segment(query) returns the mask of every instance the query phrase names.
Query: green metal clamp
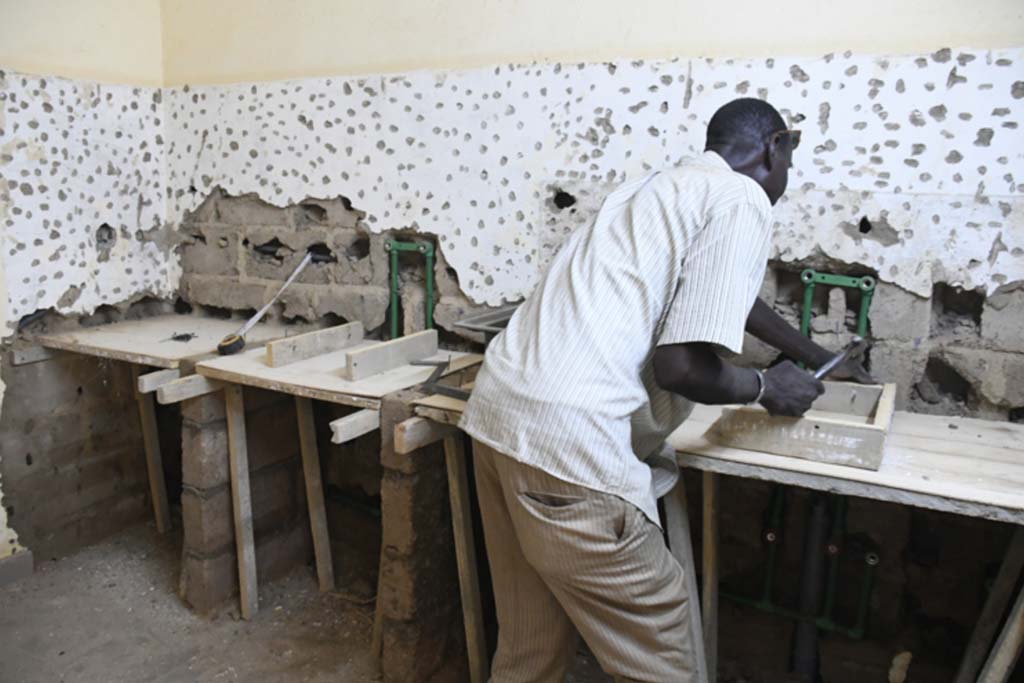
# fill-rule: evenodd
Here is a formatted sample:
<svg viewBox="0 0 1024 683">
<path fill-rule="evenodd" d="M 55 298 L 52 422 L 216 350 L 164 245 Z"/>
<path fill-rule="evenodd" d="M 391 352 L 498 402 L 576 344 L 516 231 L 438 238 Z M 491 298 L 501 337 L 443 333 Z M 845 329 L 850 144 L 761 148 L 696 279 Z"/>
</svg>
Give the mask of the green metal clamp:
<svg viewBox="0 0 1024 683">
<path fill-rule="evenodd" d="M 434 263 L 435 249 L 432 243 L 424 241 L 410 241 L 388 240 L 383 247 L 390 253 L 390 330 L 392 340 L 399 337 L 398 319 L 399 303 L 399 252 L 410 252 L 423 254 L 425 259 L 426 279 L 426 304 L 425 321 L 426 329 L 433 329 L 434 293 Z"/>
<path fill-rule="evenodd" d="M 867 336 L 868 313 L 876 284 L 875 280 L 872 276 L 854 277 L 824 273 L 820 273 L 811 268 L 807 268 L 801 272 L 801 280 L 805 286 L 800 331 L 806 336 L 810 336 L 810 321 L 815 285 L 820 284 L 830 286 L 836 286 L 860 290 L 863 294 L 857 322 L 857 334 L 862 337 Z"/>
</svg>

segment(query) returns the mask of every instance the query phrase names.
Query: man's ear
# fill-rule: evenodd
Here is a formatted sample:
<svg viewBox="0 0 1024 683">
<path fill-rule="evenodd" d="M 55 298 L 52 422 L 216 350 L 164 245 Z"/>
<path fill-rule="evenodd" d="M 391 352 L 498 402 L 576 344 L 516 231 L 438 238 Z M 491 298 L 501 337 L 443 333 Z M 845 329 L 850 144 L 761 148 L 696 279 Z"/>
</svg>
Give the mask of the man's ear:
<svg viewBox="0 0 1024 683">
<path fill-rule="evenodd" d="M 763 157 L 765 169 L 770 173 L 776 164 L 779 163 L 779 157 L 780 151 L 778 147 L 778 142 L 774 140 L 770 140 L 765 144 Z"/>
</svg>

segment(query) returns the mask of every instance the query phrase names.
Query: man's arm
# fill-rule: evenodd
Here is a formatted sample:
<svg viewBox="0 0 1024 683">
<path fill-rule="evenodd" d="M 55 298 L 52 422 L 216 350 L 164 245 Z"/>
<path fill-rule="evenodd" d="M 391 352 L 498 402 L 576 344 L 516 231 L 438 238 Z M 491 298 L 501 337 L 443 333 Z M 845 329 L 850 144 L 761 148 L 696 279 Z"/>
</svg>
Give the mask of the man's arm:
<svg viewBox="0 0 1024 683">
<path fill-rule="evenodd" d="M 706 404 L 751 403 L 758 394 L 760 383 L 755 370 L 740 368 L 723 361 L 710 344 L 702 342 L 661 345 L 655 351 L 653 362 L 656 382 L 664 390 L 679 394 L 693 401 Z M 765 388 L 760 402 L 772 415 L 801 416 L 824 390 L 823 384 L 809 373 L 786 361 L 764 372 Z"/>
<path fill-rule="evenodd" d="M 777 349 L 790 358 L 804 363 L 812 368 L 818 368 L 835 355 L 809 339 L 792 326 L 760 298 L 757 298 L 746 321 L 746 331 L 762 341 Z M 845 363 L 832 372 L 830 377 L 834 379 L 850 379 L 863 383 L 870 383 L 874 381 L 858 361 L 851 363 Z"/>
</svg>

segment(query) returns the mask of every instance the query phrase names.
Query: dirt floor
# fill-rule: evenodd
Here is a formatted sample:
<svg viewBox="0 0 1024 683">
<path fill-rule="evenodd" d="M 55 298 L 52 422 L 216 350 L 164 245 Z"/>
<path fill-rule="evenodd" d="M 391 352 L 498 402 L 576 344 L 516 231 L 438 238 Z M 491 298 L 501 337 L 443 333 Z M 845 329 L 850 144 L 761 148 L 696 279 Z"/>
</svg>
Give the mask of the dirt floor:
<svg viewBox="0 0 1024 683">
<path fill-rule="evenodd" d="M 281 581 L 260 586 L 261 609 L 255 620 L 240 621 L 236 608 L 229 608 L 213 619 L 198 618 L 176 596 L 180 547 L 178 538 L 158 536 L 151 525 L 142 525 L 71 556 L 38 564 L 34 576 L 0 590 L 0 683 L 105 682 L 229 682 L 233 681 L 360 682 L 377 680 L 368 651 L 373 616 L 372 607 L 351 604 L 332 594 L 319 594 L 312 569 L 299 569 Z M 581 653 L 571 683 L 609 682 L 586 653 Z"/>
</svg>

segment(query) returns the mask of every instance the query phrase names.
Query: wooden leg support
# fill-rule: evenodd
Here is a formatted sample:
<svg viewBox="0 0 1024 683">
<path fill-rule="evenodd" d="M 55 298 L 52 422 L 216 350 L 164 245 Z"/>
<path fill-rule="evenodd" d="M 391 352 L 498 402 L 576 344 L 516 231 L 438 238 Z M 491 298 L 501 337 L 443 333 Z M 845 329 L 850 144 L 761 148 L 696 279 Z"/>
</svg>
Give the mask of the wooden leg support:
<svg viewBox="0 0 1024 683">
<path fill-rule="evenodd" d="M 1006 607 L 1010 602 L 1013 589 L 1024 566 L 1024 527 L 1017 527 L 1011 541 L 985 604 L 973 630 L 955 679 L 955 683 L 974 683 L 995 635 Z"/>
<path fill-rule="evenodd" d="M 249 620 L 258 610 L 258 593 L 249 472 L 242 387 L 235 385 L 229 385 L 224 388 L 226 408 L 229 448 L 229 465 L 233 507 L 234 527 L 238 565 L 242 617 Z"/>
<path fill-rule="evenodd" d="M 477 567 L 477 559 L 473 531 L 464 443 L 464 436 L 460 431 L 445 437 L 444 443 L 455 546 L 464 623 L 470 670 L 470 683 L 485 683 L 488 679 L 489 666 Z"/>
<path fill-rule="evenodd" d="M 998 622 L 1002 609 L 1006 604 L 1019 576 L 1024 556 L 1024 528 L 1018 527 L 1014 535 L 981 616 L 970 641 L 964 663 L 971 657 L 978 631 L 984 628 L 988 630 L 981 647 L 986 646 Z M 1024 589 L 1018 596 L 999 637 L 978 679 L 979 683 L 1004 683 L 1011 674 L 1024 646 Z"/>
<path fill-rule="evenodd" d="M 664 499 L 666 524 L 671 552 L 682 568 L 689 602 L 690 629 L 696 661 L 698 683 L 709 683 L 701 618 L 701 613 L 691 537 L 688 518 L 685 486 L 681 476 L 678 484 Z"/>
<path fill-rule="evenodd" d="M 325 592 L 333 590 L 335 584 L 330 542 L 326 514 L 320 464 L 311 399 L 296 396 L 296 404 L 307 501 L 314 547 L 320 591 Z"/>
<path fill-rule="evenodd" d="M 132 380 L 139 409 L 143 435 L 148 477 L 157 529 L 159 533 L 166 533 L 170 528 L 170 516 L 157 427 L 154 402 L 152 393 L 139 393 L 137 388 L 140 369 L 139 365 L 131 364 Z"/>
<path fill-rule="evenodd" d="M 703 475 L 703 546 L 702 601 L 703 633 L 707 666 L 708 681 L 717 681 L 717 628 L 718 606 L 719 543 L 718 524 L 719 479 L 716 473 L 704 471 Z"/>
</svg>

